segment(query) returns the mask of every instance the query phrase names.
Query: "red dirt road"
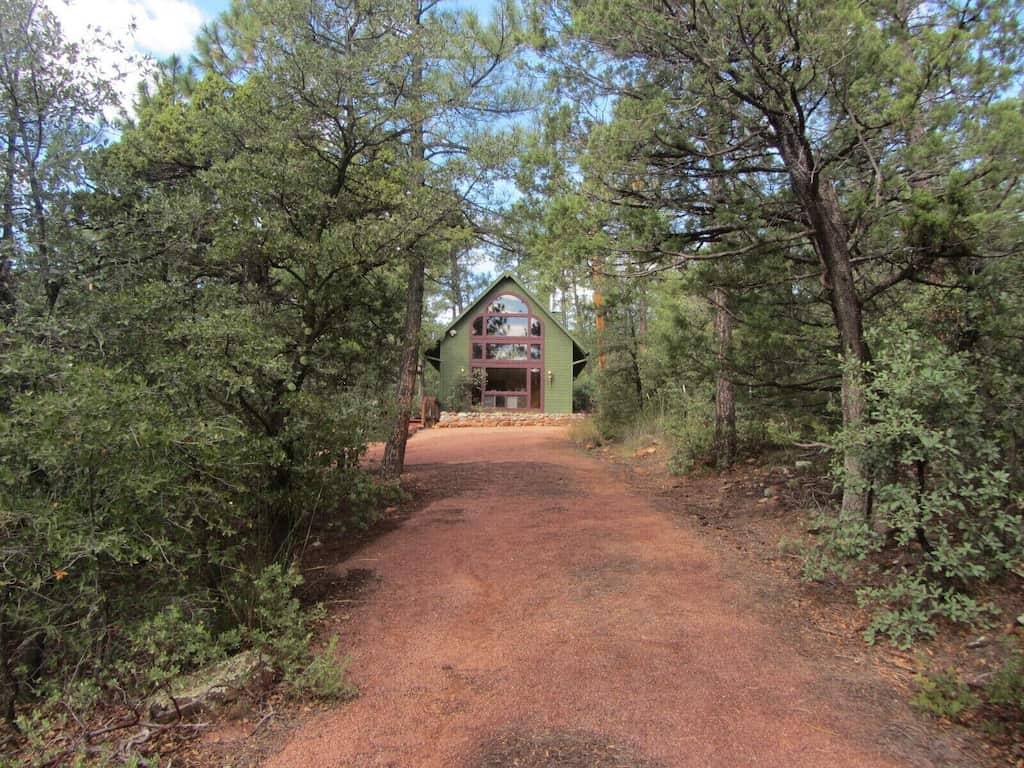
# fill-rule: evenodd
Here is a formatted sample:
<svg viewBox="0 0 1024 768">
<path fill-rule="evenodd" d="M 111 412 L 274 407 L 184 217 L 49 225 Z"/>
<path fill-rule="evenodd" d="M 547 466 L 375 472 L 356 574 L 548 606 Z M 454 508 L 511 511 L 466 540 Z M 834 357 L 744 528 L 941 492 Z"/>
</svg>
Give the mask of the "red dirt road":
<svg viewBox="0 0 1024 768">
<path fill-rule="evenodd" d="M 704 766 L 855 767 L 933 765 L 925 755 L 908 757 L 907 744 L 892 752 L 892 724 L 858 704 L 836 699 L 819 680 L 819 669 L 830 661 L 809 656 L 758 615 L 750 590 L 726 576 L 718 558 L 691 531 L 629 487 L 605 465 L 569 446 L 560 428 L 430 430 L 409 442 L 406 480 L 425 493 L 427 502 L 406 523 L 335 566 L 339 578 L 352 569 L 372 569 L 379 581 L 374 592 L 354 610 L 344 638 L 360 697 L 317 716 L 294 731 L 282 752 L 266 763 L 276 768 L 490 768 L 500 766 L 661 767 Z"/>
</svg>

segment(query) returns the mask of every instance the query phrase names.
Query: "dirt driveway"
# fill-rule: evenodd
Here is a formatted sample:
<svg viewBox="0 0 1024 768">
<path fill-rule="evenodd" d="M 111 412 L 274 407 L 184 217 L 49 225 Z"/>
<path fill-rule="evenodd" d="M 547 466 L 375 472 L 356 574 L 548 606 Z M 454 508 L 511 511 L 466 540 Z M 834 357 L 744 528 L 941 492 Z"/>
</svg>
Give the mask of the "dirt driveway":
<svg viewBox="0 0 1024 768">
<path fill-rule="evenodd" d="M 928 735 L 899 735 L 899 726 L 857 695 L 856 685 L 843 697 L 821 680 L 831 658 L 815 658 L 764 617 L 754 596 L 687 527 L 629 487 L 608 466 L 570 447 L 560 428 L 434 430 L 417 434 L 409 443 L 407 479 L 427 500 L 404 524 L 335 566 L 338 577 L 372 570 L 377 587 L 352 613 L 344 639 L 361 696 L 303 723 L 269 765 L 280 767 L 482 768 L 548 766 L 643 768 L 686 766 L 838 767 L 964 765 L 954 757 L 936 762 L 934 750 L 917 748 Z"/>
</svg>

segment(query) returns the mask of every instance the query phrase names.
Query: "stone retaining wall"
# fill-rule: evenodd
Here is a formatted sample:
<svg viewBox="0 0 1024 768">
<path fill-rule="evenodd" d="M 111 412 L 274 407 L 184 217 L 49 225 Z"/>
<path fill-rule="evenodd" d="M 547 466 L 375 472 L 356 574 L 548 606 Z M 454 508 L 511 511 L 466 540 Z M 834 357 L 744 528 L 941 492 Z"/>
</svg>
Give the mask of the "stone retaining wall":
<svg viewBox="0 0 1024 768">
<path fill-rule="evenodd" d="M 451 412 L 443 411 L 435 427 L 440 428 L 517 426 L 563 426 L 584 419 L 586 414 L 557 414 L 502 412 Z"/>
</svg>

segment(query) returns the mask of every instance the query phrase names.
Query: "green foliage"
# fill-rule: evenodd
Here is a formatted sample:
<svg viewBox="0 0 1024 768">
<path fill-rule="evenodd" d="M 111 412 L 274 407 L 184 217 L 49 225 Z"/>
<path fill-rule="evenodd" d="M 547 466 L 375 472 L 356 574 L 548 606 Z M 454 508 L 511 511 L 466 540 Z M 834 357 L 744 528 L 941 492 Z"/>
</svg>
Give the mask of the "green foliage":
<svg viewBox="0 0 1024 768">
<path fill-rule="evenodd" d="M 1007 653 L 1001 665 L 975 693 L 956 673 L 951 670 L 922 676 L 918 681 L 921 690 L 912 698 L 912 705 L 935 716 L 955 721 L 962 721 L 968 716 L 984 717 L 982 724 L 986 731 L 1005 738 L 1008 729 L 1020 733 L 1024 728 L 1024 653 L 1018 641 L 1008 640 L 1006 644 Z"/>
<path fill-rule="evenodd" d="M 582 375 L 574 379 L 572 397 L 572 409 L 574 413 L 589 413 L 593 410 L 594 396 L 594 376 L 585 371 Z"/>
<path fill-rule="evenodd" d="M 870 642 L 882 633 L 905 647 L 918 635 L 934 635 L 936 618 L 968 624 L 981 620 L 989 610 L 968 596 L 974 586 L 1001 577 L 1024 556 L 1021 527 L 1021 499 L 1002 464 L 1001 437 L 991 424 L 991 405 L 978 383 L 982 378 L 968 354 L 952 354 L 939 341 L 894 323 L 885 334 L 876 336 L 876 360 L 863 372 L 868 418 L 838 435 L 839 446 L 865 456 L 875 500 L 872 520 L 839 516 L 823 524 L 822 550 L 809 561 L 808 574 L 818 575 L 847 558 L 862 560 L 886 547 L 900 547 L 909 559 L 904 570 L 888 574 L 889 583 L 859 591 L 862 603 L 882 606 L 866 635 Z M 842 466 L 835 466 L 836 477 L 843 482 Z"/>
<path fill-rule="evenodd" d="M 238 619 L 242 643 L 260 652 L 282 676 L 290 691 L 297 695 L 309 694 L 324 698 L 347 698 L 355 695 L 355 688 L 346 680 L 346 670 L 351 660 L 347 657 L 338 659 L 338 635 L 332 635 L 326 647 L 315 654 L 311 648 L 313 623 L 323 619 L 326 613 L 320 605 L 311 611 L 303 608 L 293 590 L 302 583 L 302 576 L 294 569 L 286 570 L 276 563 L 265 568 L 253 581 L 241 574 L 229 584 L 227 598 Z"/>
<path fill-rule="evenodd" d="M 568 429 L 569 439 L 577 445 L 582 447 L 591 446 L 599 446 L 603 444 L 603 438 L 592 417 L 587 417 L 582 420 L 573 422 Z"/>
<path fill-rule="evenodd" d="M 941 718 L 958 721 L 968 712 L 976 707 L 980 700 L 973 694 L 968 686 L 953 672 L 938 673 L 918 679 L 921 689 L 911 700 L 911 704 L 920 710 Z"/>
<path fill-rule="evenodd" d="M 340 637 L 332 635 L 325 648 L 314 654 L 305 669 L 293 676 L 290 682 L 295 693 L 308 694 L 324 699 L 342 700 L 353 698 L 358 694 L 358 690 L 347 678 L 347 670 L 351 663 L 351 657 L 347 656 L 339 659 L 338 645 Z"/>
<path fill-rule="evenodd" d="M 865 640 L 873 644 L 879 636 L 885 636 L 899 647 L 907 649 L 920 637 L 934 637 L 938 630 L 937 621 L 941 619 L 970 626 L 985 625 L 988 618 L 997 613 L 993 606 L 980 604 L 962 589 L 945 588 L 918 575 L 902 573 L 895 576 L 892 583 L 882 587 L 866 587 L 858 590 L 858 600 L 861 605 L 879 606 L 864 634 Z"/>
<path fill-rule="evenodd" d="M 598 388 L 596 402 L 598 407 L 594 419 L 600 433 L 606 439 L 621 439 L 625 433 L 642 412 L 642 403 L 638 397 L 634 372 L 627 366 L 613 363 L 614 366 L 598 377 Z"/>
<path fill-rule="evenodd" d="M 311 617 L 293 597 L 298 578 L 290 566 L 318 521 L 341 533 L 371 525 L 390 487 L 380 488 L 358 468 L 367 443 L 386 420 L 400 350 L 408 252 L 442 258 L 471 242 L 471 230 L 458 208 L 508 148 L 487 130 L 471 130 L 470 112 L 497 97 L 477 89 L 478 68 L 504 58 L 515 47 L 514 14 L 489 27 L 458 13 L 425 12 L 415 21 L 408 3 L 375 0 L 371 8 L 277 1 L 242 5 L 211 28 L 200 64 L 187 70 L 167 61 L 144 91 L 136 117 L 120 126 L 118 141 L 88 153 L 79 141 L 107 93 L 64 66 L 73 54 L 45 11 L 38 52 L 61 62 L 47 70 L 30 61 L 35 82 L 65 79 L 60 109 L 39 108 L 43 131 L 9 149 L 47 159 L 45 199 L 30 217 L 0 226 L 0 509 L 0 705 L 50 696 L 83 705 L 107 695 L 134 701 L 180 674 L 248 645 L 268 655 L 292 684 L 339 692 L 344 686 L 308 653 Z M 6 165 L 13 154 L 4 151 L 0 200 L 26 212 L 41 169 Z M 457 158 L 424 166 L 410 153 L 409 136 L 426 119 Z M 27 63 L 11 58 L 5 22 L 5 76 L 28 76 Z M 514 109 L 522 94 L 502 92 L 502 108 Z M 462 116 L 439 128 L 450 108 Z M 18 122 L 4 96 L 1 113 Z M 45 213 L 47 240 L 35 220 Z"/>
<path fill-rule="evenodd" d="M 668 466 L 675 474 L 685 474 L 711 457 L 714 434 L 714 428 L 709 395 L 699 387 L 696 392 L 692 388 L 685 394 L 680 393 L 678 400 L 669 411 L 667 430 L 674 449 Z"/>
<path fill-rule="evenodd" d="M 294 593 L 295 587 L 302 583 L 302 577 L 293 569 L 287 570 L 275 563 L 264 569 L 254 579 L 241 571 L 225 585 L 226 598 L 230 600 L 230 608 L 237 617 L 246 638 L 256 650 L 270 658 L 276 668 L 288 679 L 294 676 L 308 663 L 309 645 L 311 637 L 307 617 Z"/>
<path fill-rule="evenodd" d="M 804 579 L 820 580 L 833 573 L 843 577 L 847 575 L 851 561 L 864 561 L 870 553 L 877 551 L 878 539 L 868 520 L 860 516 L 845 516 L 830 509 L 819 510 L 811 522 L 811 529 L 818 531 L 816 546 L 806 553 L 803 568 Z"/>
<path fill-rule="evenodd" d="M 1018 641 L 1009 650 L 1008 656 L 1003 664 L 993 677 L 986 689 L 988 701 L 995 706 L 1003 707 L 1010 711 L 1017 720 L 1019 728 L 1024 729 L 1024 649 Z"/>
<path fill-rule="evenodd" d="M 482 391 L 483 387 L 484 373 L 481 368 L 472 368 L 470 372 L 461 372 L 454 377 L 450 390 L 445 396 L 443 404 L 446 409 L 461 412 L 466 412 L 473 409 L 473 391 Z"/>
<path fill-rule="evenodd" d="M 645 321 L 647 309 L 642 299 L 643 285 L 607 280 L 598 287 L 605 292 L 603 303 L 598 312 L 604 323 L 604 331 L 600 332 L 598 339 L 596 381 L 597 385 L 595 422 L 604 437 L 610 439 L 620 439 L 629 428 L 643 413 L 646 400 L 640 362 L 639 328 Z"/>
</svg>

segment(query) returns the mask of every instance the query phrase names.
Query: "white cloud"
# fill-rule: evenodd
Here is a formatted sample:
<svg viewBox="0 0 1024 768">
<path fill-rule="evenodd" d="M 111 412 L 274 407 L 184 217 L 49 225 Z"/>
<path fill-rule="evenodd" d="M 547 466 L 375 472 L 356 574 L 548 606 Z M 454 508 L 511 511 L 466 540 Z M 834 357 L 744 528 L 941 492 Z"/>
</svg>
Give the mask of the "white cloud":
<svg viewBox="0 0 1024 768">
<path fill-rule="evenodd" d="M 118 88 L 124 105 L 130 105 L 135 93 L 136 84 L 146 75 L 152 64 L 151 57 L 162 58 L 172 53 L 187 54 L 191 52 L 195 36 L 204 20 L 202 12 L 198 6 L 187 0 L 105 0 L 98 2 L 87 0 L 48 0 L 47 4 L 61 22 L 65 38 L 72 41 L 83 42 L 95 38 L 97 29 L 123 44 L 124 51 L 95 50 L 103 75 L 113 78 L 118 70 L 127 73 Z"/>
</svg>

